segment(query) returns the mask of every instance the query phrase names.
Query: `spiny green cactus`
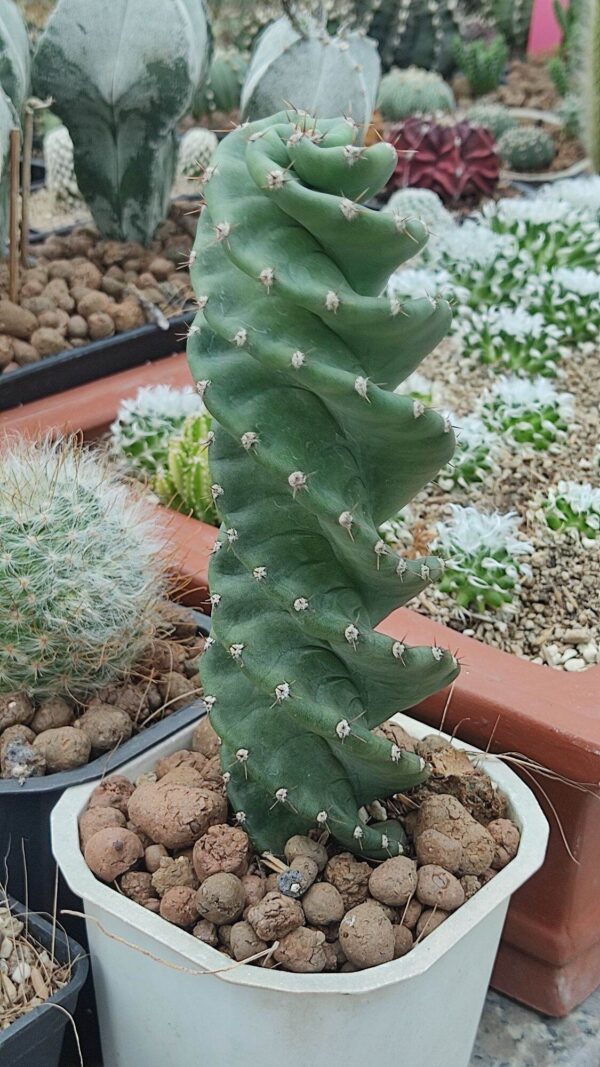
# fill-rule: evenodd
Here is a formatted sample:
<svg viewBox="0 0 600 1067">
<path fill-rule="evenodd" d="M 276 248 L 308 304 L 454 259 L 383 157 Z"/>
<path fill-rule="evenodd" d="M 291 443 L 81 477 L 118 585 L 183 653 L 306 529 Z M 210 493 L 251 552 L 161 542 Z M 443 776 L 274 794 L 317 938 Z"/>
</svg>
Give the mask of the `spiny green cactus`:
<svg viewBox="0 0 600 1067">
<path fill-rule="evenodd" d="M 600 173 L 600 0 L 587 0 L 587 18 L 585 28 L 585 53 L 582 82 L 583 116 L 583 132 L 586 149 L 594 170 Z"/>
<path fill-rule="evenodd" d="M 560 104 L 558 110 L 558 114 L 561 120 L 564 130 L 573 138 L 580 138 L 582 133 L 583 102 L 578 92 L 568 92 Z"/>
<path fill-rule="evenodd" d="M 239 108 L 242 87 L 249 63 L 247 54 L 234 48 L 217 48 L 213 54 L 206 82 L 195 98 L 192 107 L 192 113 L 197 119 L 210 112 L 219 111 L 227 113 Z"/>
<path fill-rule="evenodd" d="M 460 35 L 455 38 L 453 48 L 455 60 L 460 71 L 464 74 L 475 97 L 481 96 L 496 89 L 500 82 L 508 57 L 508 47 L 503 37 L 491 25 L 489 34 L 470 40 L 463 27 Z"/>
<path fill-rule="evenodd" d="M 504 133 L 498 141 L 498 151 L 507 167 L 512 170 L 519 172 L 532 172 L 543 170 L 548 167 L 554 158 L 556 150 L 552 137 L 546 131 L 534 127 L 516 126 Z"/>
<path fill-rule="evenodd" d="M 202 127 L 193 127 L 184 134 L 180 142 L 177 166 L 177 172 L 180 177 L 201 178 L 209 164 L 218 143 L 215 133 Z"/>
<path fill-rule="evenodd" d="M 211 418 L 205 413 L 191 415 L 186 418 L 180 433 L 169 440 L 165 462 L 155 478 L 154 489 L 164 504 L 172 508 L 213 525 L 218 524 L 216 502 L 220 495 L 218 486 L 211 484 L 208 460 L 208 446 L 212 439 Z"/>
<path fill-rule="evenodd" d="M 582 32 L 586 0 L 570 0 L 564 6 L 561 0 L 551 0 L 555 19 L 561 31 L 561 40 L 558 52 L 547 62 L 547 68 L 557 92 L 561 97 L 565 97 L 572 88 L 574 83 L 577 79 L 582 40 Z M 585 29 L 586 37 L 590 28 L 586 25 Z"/>
<path fill-rule="evenodd" d="M 0 503 L 0 693 L 25 692 L 36 699 L 58 694 L 88 695 L 121 677 L 145 648 L 155 629 L 164 584 L 151 517 L 107 465 L 70 442 L 31 442 L 24 438 L 10 437 L 2 441 Z"/>
<path fill-rule="evenodd" d="M 12 103 L 18 116 L 22 116 L 26 100 L 29 95 L 31 70 L 29 38 L 24 20 L 14 0 L 0 0 L 0 85 Z"/>
<path fill-rule="evenodd" d="M 199 397 L 190 386 L 178 390 L 165 385 L 140 388 L 134 398 L 123 400 L 119 406 L 116 418 L 110 428 L 110 451 L 115 457 L 125 461 L 127 467 L 137 474 L 156 476 L 158 470 L 166 464 L 169 440 L 181 432 L 187 416 L 202 412 L 203 406 Z"/>
<path fill-rule="evenodd" d="M 367 24 L 368 31 L 378 42 L 383 65 L 386 70 L 393 65 L 403 68 L 412 63 L 423 68 L 434 69 L 445 75 L 449 75 L 454 67 L 452 51 L 452 42 L 455 35 L 460 29 L 464 13 L 462 4 L 454 0 L 404 0 L 400 3 L 396 0 L 382 0 L 373 4 L 372 18 Z"/>
<path fill-rule="evenodd" d="M 561 329 L 546 322 L 542 314 L 538 312 L 530 312 L 520 305 L 515 308 L 502 306 L 488 308 L 481 312 L 473 312 L 464 321 L 461 334 L 466 353 L 491 366 L 497 372 L 507 369 L 530 376 L 537 375 L 548 377 L 556 374 L 555 363 L 563 353 L 561 343 L 563 336 Z"/>
<path fill-rule="evenodd" d="M 59 0 L 39 42 L 34 60 L 34 88 L 39 97 L 53 96 L 53 107 L 65 123 L 73 141 L 77 182 L 102 236 L 147 243 L 166 215 L 176 166 L 176 124 L 189 109 L 208 62 L 208 29 L 201 0 L 116 0 L 99 4 L 94 0 Z"/>
<path fill-rule="evenodd" d="M 397 121 L 414 114 L 454 111 L 455 105 L 454 95 L 450 87 L 439 74 L 412 66 L 402 70 L 393 67 L 382 79 L 377 104 L 383 118 L 390 121 Z"/>
<path fill-rule="evenodd" d="M 489 429 L 498 431 L 513 444 L 519 447 L 525 446 L 537 451 L 544 451 L 557 442 L 565 438 L 573 415 L 573 398 L 571 394 L 557 391 L 552 384 L 542 377 L 529 381 L 515 376 L 503 377 L 482 397 L 481 408 L 482 419 Z"/>
<path fill-rule="evenodd" d="M 351 33 L 330 37 L 321 22 L 309 17 L 295 18 L 293 22 L 286 16 L 273 23 L 262 35 L 253 53 L 242 91 L 241 106 L 243 118 L 251 120 L 268 116 L 286 106 L 325 118 L 343 114 L 348 115 L 366 130 L 371 120 L 377 96 L 381 66 L 375 42 L 362 35 Z"/>
<path fill-rule="evenodd" d="M 539 270 L 565 266 L 597 269 L 600 261 L 600 228 L 596 219 L 588 209 L 575 207 L 569 201 L 548 195 L 527 199 L 508 198 L 484 205 L 482 212 L 483 219 L 496 233 L 511 234 L 517 238 L 520 249 L 528 254 L 535 269 Z"/>
<path fill-rule="evenodd" d="M 583 269 L 560 267 L 531 278 L 526 297 L 528 305 L 532 311 L 541 313 L 547 322 L 559 328 L 571 347 L 581 348 L 590 353 L 595 350 L 600 332 L 600 294 L 599 271 Z"/>
<path fill-rule="evenodd" d="M 516 122 L 509 109 L 501 105 L 489 104 L 475 104 L 466 111 L 466 117 L 473 125 L 481 125 L 490 131 L 497 143 L 503 134 L 515 127 Z"/>
<path fill-rule="evenodd" d="M 44 135 L 43 150 L 45 169 L 45 181 L 46 187 L 57 203 L 70 208 L 80 204 L 82 199 L 77 183 L 74 166 L 74 158 L 73 143 L 66 127 L 62 124 L 50 130 Z"/>
<path fill-rule="evenodd" d="M 469 306 L 476 312 L 486 305 L 518 305 L 522 298 L 522 292 L 534 272 L 534 263 L 528 252 L 520 247 L 518 238 L 512 234 L 491 232 L 481 225 L 481 220 L 467 220 L 459 227 L 455 226 L 437 230 L 425 252 L 424 256 L 431 270 L 443 278 L 445 284 L 453 288 L 460 305 Z"/>
<path fill-rule="evenodd" d="M 433 190 L 414 188 L 400 189 L 393 193 L 383 210 L 392 212 L 399 224 L 403 224 L 408 218 L 420 218 L 430 230 L 439 232 L 455 225 L 452 215 L 445 207 L 440 197 Z"/>
<path fill-rule="evenodd" d="M 561 480 L 556 488 L 552 488 L 547 499 L 543 504 L 547 524 L 553 531 L 561 533 L 567 530 L 575 532 L 582 540 L 584 544 L 593 543 L 600 535 L 600 489 L 592 487 L 591 483 L 577 483 L 573 481 Z"/>
<path fill-rule="evenodd" d="M 306 122 L 284 113 L 236 130 L 221 143 L 214 159 L 214 177 L 205 186 L 206 205 L 198 226 L 192 278 L 201 308 L 188 347 L 190 367 L 216 426 L 210 461 L 222 524 L 209 569 L 214 642 L 202 658 L 201 673 L 213 724 L 222 741 L 220 752 L 231 804 L 258 849 L 280 854 L 289 835 L 322 828 L 350 850 L 380 859 L 402 848 L 403 834 L 398 823 L 361 824 L 360 806 L 423 781 L 427 771 L 421 760 L 371 733 L 375 726 L 445 685 L 458 673 L 455 657 L 438 647 L 410 648 L 373 630 L 391 609 L 405 603 L 442 572 L 436 557 L 407 561 L 390 552 L 377 528 L 427 483 L 453 452 L 452 429 L 441 416 L 393 390 L 447 332 L 451 315 L 445 301 L 407 300 L 397 312 L 381 294 L 391 270 L 419 250 L 427 239 L 425 226 L 413 219 L 400 231 L 389 214 L 371 211 L 360 203 L 383 188 L 395 165 L 395 153 L 386 142 L 367 148 L 357 146 L 358 129 L 345 119 Z"/>
<path fill-rule="evenodd" d="M 532 554 L 533 546 L 518 536 L 518 520 L 514 513 L 486 515 L 473 507 L 450 505 L 452 515 L 450 521 L 439 523 L 434 548 L 449 560 L 438 588 L 454 600 L 459 609 L 481 611 L 511 609 L 515 596 L 519 590 L 519 574 L 527 569 L 517 561 L 519 556 Z"/>
</svg>

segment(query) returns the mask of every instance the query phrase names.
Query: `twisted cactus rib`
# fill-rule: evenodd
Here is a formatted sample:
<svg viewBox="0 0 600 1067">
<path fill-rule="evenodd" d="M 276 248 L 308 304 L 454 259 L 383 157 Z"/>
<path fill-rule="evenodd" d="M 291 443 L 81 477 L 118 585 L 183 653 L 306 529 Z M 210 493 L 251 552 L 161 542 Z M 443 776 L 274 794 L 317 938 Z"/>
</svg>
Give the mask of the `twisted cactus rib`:
<svg viewBox="0 0 600 1067">
<path fill-rule="evenodd" d="M 200 309 L 187 349 L 192 371 L 218 429 L 210 443 L 211 472 L 222 525 L 209 570 L 215 639 L 202 661 L 203 683 L 218 734 L 230 801 L 257 847 L 280 853 L 289 835 L 321 826 L 352 851 L 378 858 L 403 850 L 400 823 L 361 825 L 359 806 L 421 782 L 427 774 L 422 760 L 370 732 L 393 713 L 412 706 L 453 679 L 459 670 L 454 656 L 437 648 L 409 648 L 373 631 L 376 624 L 438 577 L 443 565 L 435 557 L 402 562 L 380 541 L 377 527 L 425 485 L 453 453 L 453 435 L 445 419 L 392 391 L 447 332 L 451 316 L 447 302 L 421 299 L 392 307 L 381 294 L 390 272 L 426 244 L 427 232 L 418 219 L 403 223 L 359 205 L 384 185 L 395 165 L 395 151 L 384 142 L 368 149 L 354 147 L 355 129 L 345 120 L 315 121 L 281 114 L 234 131 L 219 147 L 205 187 L 206 204 L 198 229 L 192 272 Z"/>
</svg>

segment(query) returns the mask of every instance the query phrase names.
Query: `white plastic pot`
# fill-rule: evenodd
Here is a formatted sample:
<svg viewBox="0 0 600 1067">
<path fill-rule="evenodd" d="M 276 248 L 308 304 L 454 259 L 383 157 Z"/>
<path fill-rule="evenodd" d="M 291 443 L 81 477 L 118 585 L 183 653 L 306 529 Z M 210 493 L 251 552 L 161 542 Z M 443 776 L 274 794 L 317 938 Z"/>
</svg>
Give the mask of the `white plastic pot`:
<svg viewBox="0 0 600 1067">
<path fill-rule="evenodd" d="M 352 1067 L 467 1067 L 511 894 L 543 864 L 549 827 L 533 794 L 515 774 L 497 760 L 488 759 L 484 767 L 508 798 L 511 816 L 522 830 L 518 857 L 403 959 L 357 973 L 301 975 L 237 964 L 95 879 L 85 864 L 79 848 L 77 821 L 93 788 L 93 783 L 72 788 L 61 797 L 52 814 L 52 849 L 67 883 L 84 901 L 105 1067 L 301 1067 L 329 1067 L 333 1062 Z M 118 769 L 133 780 L 151 769 L 159 758 L 190 743 L 191 728 L 187 728 Z M 431 729 L 403 715 L 396 718 L 413 736 L 424 737 Z"/>
</svg>

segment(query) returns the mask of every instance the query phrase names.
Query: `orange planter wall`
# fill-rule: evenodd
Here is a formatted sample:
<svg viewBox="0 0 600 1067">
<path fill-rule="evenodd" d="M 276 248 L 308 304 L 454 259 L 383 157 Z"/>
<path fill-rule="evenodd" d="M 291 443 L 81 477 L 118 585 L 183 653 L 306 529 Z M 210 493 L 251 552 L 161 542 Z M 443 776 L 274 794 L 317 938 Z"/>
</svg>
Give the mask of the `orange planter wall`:
<svg viewBox="0 0 600 1067">
<path fill-rule="evenodd" d="M 379 628 L 391 636 L 418 644 L 439 644 L 456 650 L 463 667 L 452 693 L 438 693 L 416 709 L 419 716 L 437 729 L 442 724 L 473 744 L 496 753 L 518 753 L 540 763 L 554 773 L 581 783 L 600 783 L 600 666 L 578 674 L 562 673 L 524 661 L 463 636 L 404 608 L 390 615 Z M 565 1015 L 600 984 L 600 813 L 598 798 L 560 782 L 539 778 L 549 799 L 540 798 L 553 826 L 545 867 L 513 898 L 492 982 L 494 987 L 550 1015 Z M 0 431 L 16 429 L 32 435 L 81 431 L 87 439 L 99 435 L 113 419 L 120 400 L 135 393 L 140 385 L 164 383 L 180 386 L 190 381 L 184 355 L 178 355 L 0 415 Z M 165 551 L 185 588 L 186 601 L 206 607 L 208 560 L 216 529 L 158 507 L 157 521 L 164 537 Z M 570 859 L 557 829 L 556 811 L 577 862 Z M 529 783 L 533 781 L 524 770 L 520 771 Z"/>
</svg>

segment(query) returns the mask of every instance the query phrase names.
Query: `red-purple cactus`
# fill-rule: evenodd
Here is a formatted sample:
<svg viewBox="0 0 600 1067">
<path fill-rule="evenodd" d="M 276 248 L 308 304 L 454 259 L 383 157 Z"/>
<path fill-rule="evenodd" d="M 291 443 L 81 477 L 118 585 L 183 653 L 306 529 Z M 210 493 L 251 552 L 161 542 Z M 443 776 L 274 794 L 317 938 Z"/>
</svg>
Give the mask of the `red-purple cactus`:
<svg viewBox="0 0 600 1067">
<path fill-rule="evenodd" d="M 498 180 L 500 164 L 494 148 L 494 141 L 488 130 L 463 120 L 449 125 L 413 116 L 392 127 L 388 139 L 398 150 L 398 163 L 389 185 L 390 190 L 406 187 L 426 188 L 436 192 L 446 203 L 468 197 L 491 196 Z"/>
</svg>

